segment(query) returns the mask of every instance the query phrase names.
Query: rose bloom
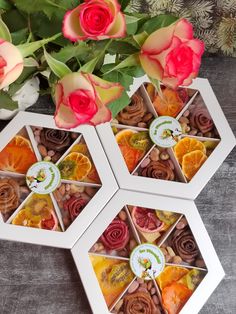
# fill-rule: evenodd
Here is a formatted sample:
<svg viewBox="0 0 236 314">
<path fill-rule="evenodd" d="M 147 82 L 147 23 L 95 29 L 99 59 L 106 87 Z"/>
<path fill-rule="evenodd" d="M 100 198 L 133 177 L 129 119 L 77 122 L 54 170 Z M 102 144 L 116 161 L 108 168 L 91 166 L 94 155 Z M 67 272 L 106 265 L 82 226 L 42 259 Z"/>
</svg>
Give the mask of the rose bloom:
<svg viewBox="0 0 236 314">
<path fill-rule="evenodd" d="M 8 86 L 16 80 L 21 74 L 23 70 L 23 58 L 20 52 L 17 48 L 17 47 L 10 43 L 0 38 L 0 90 Z"/>
<path fill-rule="evenodd" d="M 63 22 L 63 26 L 62 30 L 65 37 L 74 42 L 75 41 L 88 39 L 99 40 L 110 38 L 117 38 L 124 37 L 126 32 L 126 25 L 124 15 L 120 11 L 120 6 L 117 0 L 87 0 L 81 4 L 73 10 L 67 12 L 64 18 Z"/>
<path fill-rule="evenodd" d="M 167 27 L 161 28 L 156 31 L 149 36 L 144 43 L 141 49 L 140 57 L 140 61 L 143 68 L 148 75 L 153 78 L 162 81 L 167 87 L 176 88 L 180 85 L 184 85 L 185 86 L 191 84 L 193 78 L 197 76 L 201 62 L 201 57 L 204 51 L 204 44 L 202 41 L 193 38 L 193 29 L 192 24 L 185 19 L 181 19 Z"/>
<path fill-rule="evenodd" d="M 106 106 L 111 102 L 119 98 L 122 93 L 124 88 L 118 83 L 112 83 L 99 78 L 94 75 L 78 72 L 66 74 L 56 85 L 55 90 L 55 95 L 56 111 L 54 117 L 57 127 L 68 129 L 76 127 L 81 124 L 88 124 L 95 125 L 106 122 L 111 121 L 111 112 Z"/>
</svg>

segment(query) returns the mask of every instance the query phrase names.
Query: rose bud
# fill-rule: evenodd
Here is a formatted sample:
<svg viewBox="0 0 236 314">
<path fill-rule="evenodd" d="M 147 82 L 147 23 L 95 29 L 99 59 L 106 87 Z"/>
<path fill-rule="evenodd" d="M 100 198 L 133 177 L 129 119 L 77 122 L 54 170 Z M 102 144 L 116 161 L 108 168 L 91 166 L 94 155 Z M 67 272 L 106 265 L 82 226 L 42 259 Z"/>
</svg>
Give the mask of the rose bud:
<svg viewBox="0 0 236 314">
<path fill-rule="evenodd" d="M 5 39 L 0 39 L 0 90 L 8 86 L 16 80 L 21 74 L 23 70 L 23 58 L 18 48 L 9 42 L 4 40 Z"/>
<path fill-rule="evenodd" d="M 67 12 L 64 18 L 63 23 L 63 29 L 62 29 L 64 37 L 65 37 L 74 42 L 80 40 L 92 39 L 93 40 L 100 40 L 110 38 L 117 38 L 124 37 L 126 32 L 126 25 L 124 15 L 120 11 L 120 6 L 117 0 L 87 0 L 78 6 L 74 9 Z"/>
<path fill-rule="evenodd" d="M 194 39 L 193 34 L 193 29 L 192 24 L 185 19 L 181 19 L 167 27 L 160 28 L 148 37 L 141 48 L 140 59 L 141 64 L 145 72 L 151 77 L 160 81 L 165 85 L 175 89 L 180 85 L 186 86 L 191 84 L 193 78 L 197 76 L 201 62 L 201 57 L 204 51 L 204 43 L 198 39 Z"/>
<path fill-rule="evenodd" d="M 95 125 L 106 122 L 111 121 L 111 111 L 106 107 L 109 103 L 119 98 L 122 93 L 124 88 L 118 83 L 114 83 L 106 81 L 95 76 L 95 75 L 76 72 L 65 75 L 56 85 L 55 90 L 55 95 L 56 111 L 54 116 L 57 127 L 68 129 L 76 127 L 81 124 L 88 124 Z"/>
</svg>

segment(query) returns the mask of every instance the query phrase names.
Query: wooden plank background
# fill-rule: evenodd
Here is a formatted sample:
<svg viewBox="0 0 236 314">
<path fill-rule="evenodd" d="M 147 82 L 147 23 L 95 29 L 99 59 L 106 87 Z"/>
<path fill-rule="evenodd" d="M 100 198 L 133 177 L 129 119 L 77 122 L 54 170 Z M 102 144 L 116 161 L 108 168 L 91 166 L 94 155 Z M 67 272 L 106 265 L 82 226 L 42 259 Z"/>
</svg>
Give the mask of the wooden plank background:
<svg viewBox="0 0 236 314">
<path fill-rule="evenodd" d="M 87 314 L 91 311 L 73 260 L 69 251 L 51 248 L 4 241 L 0 241 L 0 314 Z M 204 189 L 196 201 L 197 206 L 221 261 L 226 272 L 226 277 L 215 291 L 201 311 L 200 314 L 229 314 L 236 313 L 236 192 L 236 149 L 234 149 L 215 175 Z M 209 79 L 226 116 L 235 134 L 236 132 L 236 59 L 213 57 L 204 59 L 200 75 Z M 45 95 L 30 111 L 45 113 L 53 113 L 53 106 Z M 0 120 L 1 129 L 7 124 Z"/>
</svg>

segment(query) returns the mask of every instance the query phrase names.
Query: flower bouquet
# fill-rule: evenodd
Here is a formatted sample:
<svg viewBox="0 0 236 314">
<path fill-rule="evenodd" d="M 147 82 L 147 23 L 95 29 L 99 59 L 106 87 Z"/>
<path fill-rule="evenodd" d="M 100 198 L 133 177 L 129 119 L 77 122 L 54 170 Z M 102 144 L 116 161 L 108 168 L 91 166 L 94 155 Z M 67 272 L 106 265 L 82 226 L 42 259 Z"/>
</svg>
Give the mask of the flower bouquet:
<svg viewBox="0 0 236 314">
<path fill-rule="evenodd" d="M 83 1 L 67 0 L 34 0 L 33 5 L 31 0 L 3 0 L 0 4 L 1 15 L 0 26 L 0 109 L 17 110 L 21 107 L 14 96 L 25 85 L 28 80 L 37 76 L 40 80 L 40 94 L 51 93 L 56 106 L 55 115 L 55 122 L 58 127 L 69 129 L 82 124 L 88 124 L 95 125 L 109 121 L 113 118 L 129 104 L 131 100 L 127 93 L 133 83 L 134 78 L 147 74 L 156 91 L 164 103 L 166 97 L 163 93 L 163 85 L 174 91 L 180 86 L 189 85 L 198 73 L 204 48 L 204 43 L 193 37 L 193 26 L 185 19 L 181 19 L 168 15 L 161 15 L 150 18 L 147 14 L 130 12 L 128 0 L 87 0 Z M 1 110 L 0 118 L 4 118 Z M 27 96 L 32 93 L 28 91 Z M 32 102 L 36 101 L 35 97 Z"/>
</svg>

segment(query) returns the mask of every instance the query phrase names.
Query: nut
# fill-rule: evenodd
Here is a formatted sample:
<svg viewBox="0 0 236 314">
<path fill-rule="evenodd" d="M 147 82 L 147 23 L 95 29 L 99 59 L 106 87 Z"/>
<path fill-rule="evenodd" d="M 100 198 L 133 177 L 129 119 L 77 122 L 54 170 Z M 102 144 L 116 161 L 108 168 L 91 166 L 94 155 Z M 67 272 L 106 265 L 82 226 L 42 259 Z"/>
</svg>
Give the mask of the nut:
<svg viewBox="0 0 236 314">
<path fill-rule="evenodd" d="M 159 300 L 157 296 L 155 294 L 154 296 L 153 294 L 152 299 L 154 303 L 154 304 L 158 305 L 159 304 Z"/>
<path fill-rule="evenodd" d="M 147 128 L 147 124 L 144 122 L 139 122 L 137 126 L 141 128 Z"/>
<path fill-rule="evenodd" d="M 129 292 L 130 294 L 136 291 L 139 287 L 139 284 L 136 279 L 130 286 L 128 290 L 128 294 Z"/>
<path fill-rule="evenodd" d="M 131 241 L 130 239 L 130 251 L 132 251 L 137 245 L 136 241 L 132 239 Z"/>
<path fill-rule="evenodd" d="M 160 159 L 163 160 L 168 160 L 170 157 L 168 153 L 166 152 L 162 152 L 160 155 Z"/>
<path fill-rule="evenodd" d="M 174 256 L 172 259 L 172 263 L 175 264 L 181 264 L 182 262 L 182 258 L 179 256 Z"/>
<path fill-rule="evenodd" d="M 192 129 L 189 133 L 189 135 L 191 135 L 195 136 L 196 135 L 198 131 L 196 129 Z"/>
<path fill-rule="evenodd" d="M 66 191 L 65 190 L 65 186 L 66 185 L 62 184 L 59 189 L 59 190 L 62 196 L 63 195 L 64 195 Z"/>
<path fill-rule="evenodd" d="M 144 159 L 140 165 L 141 168 L 146 168 L 148 164 L 149 164 L 151 160 L 149 158 L 145 158 L 147 159 Z"/>
<path fill-rule="evenodd" d="M 197 136 L 202 137 L 203 135 L 203 133 L 202 132 L 198 132 L 197 135 Z"/>
<path fill-rule="evenodd" d="M 149 113 L 145 114 L 143 118 L 143 122 L 147 122 L 153 118 L 153 114 L 152 113 Z"/>
<path fill-rule="evenodd" d="M 187 110 L 183 113 L 183 117 L 188 117 L 190 113 L 190 112 L 191 111 Z"/>
<path fill-rule="evenodd" d="M 189 119 L 186 117 L 182 116 L 179 120 L 179 122 L 185 124 L 189 124 Z"/>
<path fill-rule="evenodd" d="M 200 268 L 205 268 L 206 267 L 205 263 L 203 259 L 198 259 L 197 261 L 196 259 L 195 265 Z"/>
<path fill-rule="evenodd" d="M 46 147 L 41 144 L 39 144 L 38 147 L 38 149 L 40 153 L 42 156 L 42 157 L 46 157 L 47 155 L 47 151 Z"/>
<path fill-rule="evenodd" d="M 169 255 L 172 257 L 176 255 L 172 248 L 168 246 L 167 245 L 167 250 Z"/>
<path fill-rule="evenodd" d="M 162 247 L 160 248 L 163 254 L 166 255 L 168 254 L 166 249 Z"/>
<path fill-rule="evenodd" d="M 127 215 L 125 211 L 123 210 L 121 211 L 120 211 L 119 215 L 118 215 L 121 220 L 125 221 L 127 219 Z"/>
<path fill-rule="evenodd" d="M 213 136 L 212 132 L 208 132 L 204 134 L 206 137 L 210 138 L 214 137 Z"/>
<path fill-rule="evenodd" d="M 145 281 L 141 278 L 137 278 L 137 280 L 139 284 L 143 284 L 144 282 Z"/>
<path fill-rule="evenodd" d="M 147 289 L 150 290 L 151 290 L 153 286 L 153 282 L 150 280 L 147 285 Z"/>
<path fill-rule="evenodd" d="M 158 161 L 159 160 L 160 152 L 157 148 L 155 148 L 151 151 L 150 155 L 150 159 L 153 161 Z"/>
<path fill-rule="evenodd" d="M 51 161 L 51 157 L 50 156 L 46 156 L 45 158 L 44 156 L 44 161 Z"/>
<path fill-rule="evenodd" d="M 156 292 L 156 288 L 153 287 L 150 292 L 151 295 L 154 295 Z"/>
<path fill-rule="evenodd" d="M 92 197 L 96 194 L 97 190 L 92 187 L 87 187 L 86 186 L 85 191 L 90 197 Z"/>
<path fill-rule="evenodd" d="M 190 126 L 188 126 L 185 128 L 185 132 L 189 133 L 191 130 Z"/>
<path fill-rule="evenodd" d="M 120 299 L 117 303 L 114 308 L 116 314 L 118 311 L 119 311 L 123 304 L 123 299 Z"/>
<path fill-rule="evenodd" d="M 53 157 L 55 154 L 56 153 L 52 150 L 49 150 L 48 152 L 48 156 Z"/>
</svg>

